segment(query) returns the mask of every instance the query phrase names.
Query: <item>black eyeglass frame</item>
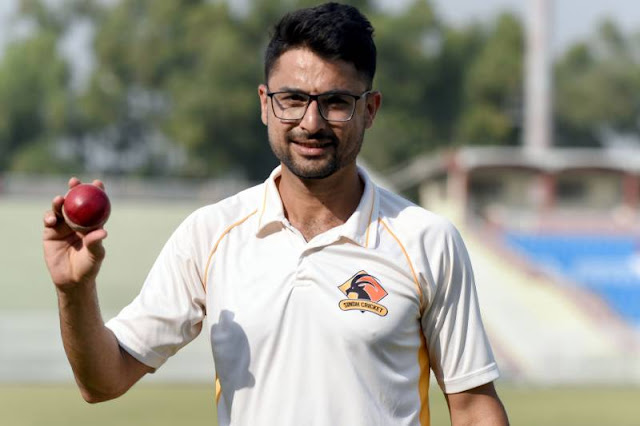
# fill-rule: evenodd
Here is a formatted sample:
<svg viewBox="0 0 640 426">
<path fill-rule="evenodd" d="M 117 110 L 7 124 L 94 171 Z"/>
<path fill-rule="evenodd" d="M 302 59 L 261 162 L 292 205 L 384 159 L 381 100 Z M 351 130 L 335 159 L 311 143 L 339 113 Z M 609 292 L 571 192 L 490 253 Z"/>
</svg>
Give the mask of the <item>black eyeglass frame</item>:
<svg viewBox="0 0 640 426">
<path fill-rule="evenodd" d="M 281 91 L 271 92 L 269 90 L 266 94 L 270 99 L 273 113 L 279 120 L 292 122 L 295 121 L 299 121 L 303 119 L 312 101 L 316 101 L 320 115 L 325 120 L 331 122 L 349 122 L 354 116 L 357 104 L 357 101 L 365 97 L 374 92 L 373 90 L 368 90 L 359 95 L 346 92 L 327 92 L 314 95 L 296 91 Z M 273 96 L 285 93 L 289 93 L 301 95 L 308 97 L 307 103 L 301 116 L 295 119 L 279 117 L 275 110 L 273 103 Z M 324 114 L 320 105 L 319 98 L 325 96 L 329 96 L 332 95 L 343 95 L 351 97 L 355 99 L 351 113 L 348 118 L 342 120 L 328 119 Z"/>
</svg>

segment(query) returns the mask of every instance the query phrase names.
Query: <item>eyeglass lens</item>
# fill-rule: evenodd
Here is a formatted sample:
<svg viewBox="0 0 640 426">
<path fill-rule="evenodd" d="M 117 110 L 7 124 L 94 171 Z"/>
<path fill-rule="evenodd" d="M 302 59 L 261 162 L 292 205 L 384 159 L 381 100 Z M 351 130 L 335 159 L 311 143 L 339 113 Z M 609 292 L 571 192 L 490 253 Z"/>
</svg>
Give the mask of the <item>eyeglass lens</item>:
<svg viewBox="0 0 640 426">
<path fill-rule="evenodd" d="M 317 101 L 320 113 L 324 119 L 331 121 L 346 121 L 350 120 L 354 112 L 357 98 L 351 95 L 343 94 L 324 94 L 317 96 Z M 303 118 L 312 99 L 310 95 L 292 92 L 285 92 L 283 93 L 276 93 L 272 95 L 273 109 L 277 118 L 289 120 L 298 120 Z"/>
</svg>

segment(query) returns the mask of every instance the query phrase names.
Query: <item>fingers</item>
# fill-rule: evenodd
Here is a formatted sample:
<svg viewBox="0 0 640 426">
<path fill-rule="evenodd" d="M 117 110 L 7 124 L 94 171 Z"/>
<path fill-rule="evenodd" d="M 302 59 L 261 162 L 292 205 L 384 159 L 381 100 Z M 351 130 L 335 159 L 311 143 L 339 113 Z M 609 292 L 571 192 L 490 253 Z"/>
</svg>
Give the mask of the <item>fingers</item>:
<svg viewBox="0 0 640 426">
<path fill-rule="evenodd" d="M 74 232 L 66 223 L 62 211 L 65 197 L 59 195 L 53 198 L 51 206 L 51 210 L 46 211 L 43 218 L 43 222 L 45 227 L 45 237 L 48 236 L 54 238 Z M 81 180 L 76 177 L 71 177 L 68 182 L 69 189 L 81 184 Z M 101 180 L 95 179 L 92 184 L 104 190 L 105 186 Z M 96 237 L 100 241 L 106 237 L 106 230 L 104 236 Z M 81 239 L 86 236 L 81 234 Z"/>
<path fill-rule="evenodd" d="M 69 189 L 70 189 L 82 183 L 81 180 L 76 177 L 71 177 L 68 182 L 68 185 Z M 104 183 L 100 180 L 95 178 L 92 182 L 93 185 L 97 186 L 103 190 L 105 190 L 105 188 Z"/>
<path fill-rule="evenodd" d="M 104 191 L 105 189 L 104 183 L 100 180 L 96 179 L 94 180 L 93 180 L 92 184 L 99 187 L 100 188 Z"/>
<path fill-rule="evenodd" d="M 74 176 L 75 177 L 71 177 L 68 182 L 68 188 L 70 189 L 82 183 L 78 178 Z"/>
<path fill-rule="evenodd" d="M 62 208 L 64 201 L 64 197 L 63 197 L 59 195 L 55 197 L 54 197 L 52 201 L 52 208 L 51 210 L 57 215 L 62 216 Z"/>
<path fill-rule="evenodd" d="M 47 228 L 54 228 L 57 224 L 59 219 L 55 214 L 53 211 L 50 210 L 46 212 L 43 219 L 44 225 Z"/>
<path fill-rule="evenodd" d="M 52 201 L 51 210 L 46 211 L 43 219 L 45 227 L 50 228 L 54 228 L 58 225 L 64 222 L 62 214 L 62 206 L 65 199 L 61 196 L 56 196 Z"/>
<path fill-rule="evenodd" d="M 107 230 L 101 228 L 90 232 L 83 237 L 83 243 L 87 248 L 96 258 L 100 259 L 104 258 L 105 250 L 101 242 L 108 236 Z"/>
</svg>

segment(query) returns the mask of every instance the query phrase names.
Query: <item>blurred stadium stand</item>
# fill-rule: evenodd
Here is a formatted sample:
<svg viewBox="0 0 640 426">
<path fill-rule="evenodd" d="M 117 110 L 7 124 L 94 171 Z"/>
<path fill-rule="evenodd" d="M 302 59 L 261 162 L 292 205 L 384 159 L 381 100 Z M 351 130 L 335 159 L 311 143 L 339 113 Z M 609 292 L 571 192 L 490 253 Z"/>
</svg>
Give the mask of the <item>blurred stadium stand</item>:
<svg viewBox="0 0 640 426">
<path fill-rule="evenodd" d="M 84 182 L 89 182 L 96 178 L 104 181 L 111 198 L 125 199 L 139 201 L 196 201 L 206 203 L 212 203 L 223 199 L 261 182 L 253 182 L 239 176 L 232 175 L 225 178 L 209 179 L 183 179 L 171 177 L 139 178 L 128 176 L 76 176 Z M 50 197 L 54 194 L 61 194 L 66 191 L 68 178 L 56 175 L 41 175 L 17 173 L 5 173 L 0 175 L 0 196 L 7 197 L 21 197 L 30 198 L 42 196 Z M 391 184 L 381 175 L 371 168 L 363 161 L 359 159 L 358 163 L 381 187 L 392 188 Z"/>
<path fill-rule="evenodd" d="M 107 187 L 108 192 L 111 198 L 125 199 L 137 201 L 197 201 L 208 203 L 220 200 L 236 193 L 254 184 L 242 178 L 232 176 L 228 178 L 218 179 L 204 179 L 154 178 L 138 178 L 127 176 L 76 176 L 84 182 L 89 182 L 95 179 L 102 179 Z M 7 197 L 23 197 L 30 198 L 42 196 L 50 197 L 54 194 L 62 194 L 66 192 L 68 178 L 59 176 L 12 173 L 0 174 L 0 195 Z"/>
<path fill-rule="evenodd" d="M 512 380 L 539 384 L 640 383 L 640 150 L 622 150 L 550 148 L 538 151 L 512 147 L 473 147 L 444 152 L 420 158 L 387 177 L 397 190 L 413 190 L 424 207 L 451 218 L 463 234 L 473 261 L 484 319 L 504 376 Z"/>
<path fill-rule="evenodd" d="M 550 274 L 554 274 L 568 279 L 603 298 L 607 304 L 626 320 L 640 328 L 640 236 L 618 235 L 596 235 L 588 233 L 556 234 L 529 234 L 521 232 L 505 232 L 505 242 L 526 256 Z"/>
</svg>

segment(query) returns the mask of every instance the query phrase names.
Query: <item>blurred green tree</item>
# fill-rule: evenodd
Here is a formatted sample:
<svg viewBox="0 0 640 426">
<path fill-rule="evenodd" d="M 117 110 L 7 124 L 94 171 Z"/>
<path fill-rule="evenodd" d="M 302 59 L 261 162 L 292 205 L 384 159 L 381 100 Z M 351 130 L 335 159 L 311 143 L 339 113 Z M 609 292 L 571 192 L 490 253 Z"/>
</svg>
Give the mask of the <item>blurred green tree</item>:
<svg viewBox="0 0 640 426">
<path fill-rule="evenodd" d="M 625 35 L 613 21 L 606 20 L 601 23 L 592 41 L 575 43 L 558 61 L 555 71 L 556 78 L 555 89 L 556 144 L 566 146 L 603 146 L 612 136 L 619 135 L 631 136 L 637 140 L 640 136 L 640 58 L 640 38 Z"/>
<path fill-rule="evenodd" d="M 394 14 L 375 13 L 370 15 L 373 25 L 376 30 L 375 37 L 378 53 L 377 75 L 374 84 L 374 89 L 380 90 L 383 96 L 382 105 L 374 126 L 367 135 L 363 148 L 363 156 L 374 166 L 380 169 L 390 168 L 437 144 L 440 136 L 439 130 L 447 125 L 441 119 L 448 120 L 448 97 L 442 93 L 448 89 L 442 80 L 444 73 L 440 63 L 444 40 L 444 30 L 429 2 L 424 0 L 414 0 L 406 9 Z"/>
<path fill-rule="evenodd" d="M 121 156 L 134 152 L 144 152 L 138 164 L 128 164 L 137 172 L 155 174 L 170 172 L 193 177 L 216 176 L 239 173 L 253 179 L 262 179 L 276 163 L 268 144 L 265 130 L 260 120 L 256 85 L 263 80 L 262 54 L 268 39 L 268 30 L 282 13 L 294 7 L 316 3 L 308 1 L 273 1 L 257 0 L 249 4 L 245 11 L 233 11 L 226 2 L 168 0 L 160 3 L 149 0 L 123 0 L 97 17 L 95 46 L 96 69 L 82 103 L 94 130 L 91 139 Z M 168 161 L 177 157 L 183 159 L 167 171 Z M 359 1 L 360 6 L 367 8 L 368 1 Z"/>
<path fill-rule="evenodd" d="M 261 124 L 259 120 L 256 86 L 259 76 L 258 46 L 252 45 L 243 27 L 243 21 L 231 13 L 225 2 L 167 0 L 160 3 L 149 0 L 124 0 L 104 11 L 96 23 L 97 30 L 95 42 L 96 67 L 82 105 L 89 115 L 94 132 L 93 138 L 121 156 L 135 152 L 140 153 L 138 162 L 127 165 L 133 172 L 151 174 L 176 173 L 187 176 L 217 176 L 242 170 L 257 175 L 263 175 L 269 149 L 263 137 L 258 137 Z"/>
<path fill-rule="evenodd" d="M 50 8 L 44 0 L 21 0 L 20 19 L 31 23 L 29 34 L 12 42 L 0 61 L 0 170 L 96 172 L 213 177 L 235 174 L 261 180 L 275 164 L 260 118 L 256 86 L 263 80 L 263 54 L 272 24 L 287 10 L 318 3 L 311 0 L 253 0 L 243 9 L 223 0 L 120 0 L 112 3 L 87 0 L 62 0 Z M 512 14 L 500 14 L 494 21 L 453 27 L 440 20 L 429 0 L 412 0 L 407 7 L 391 13 L 383 12 L 375 0 L 350 0 L 372 19 L 378 51 L 378 73 L 373 87 L 383 92 L 383 107 L 363 146 L 363 158 L 380 171 L 401 165 L 418 154 L 450 145 L 483 144 L 517 145 L 520 141 L 523 94 L 524 35 L 521 21 Z M 606 132 L 639 134 L 640 86 L 638 55 L 640 39 L 624 35 L 613 22 L 604 23 L 594 39 L 574 46 L 556 63 L 556 132 L 559 145 L 600 145 Z M 75 23 L 90 22 L 93 29 L 93 70 L 86 85 L 73 88 L 73 70 L 60 53 L 61 43 Z"/>
<path fill-rule="evenodd" d="M 520 20 L 512 14 L 506 13 L 499 16 L 494 25 L 490 25 L 485 36 L 480 35 L 482 30 L 478 30 L 479 37 L 484 40 L 464 77 L 463 90 L 464 107 L 457 129 L 456 140 L 465 144 L 478 145 L 515 145 L 520 143 L 521 121 L 523 102 L 523 83 L 524 33 Z"/>
<path fill-rule="evenodd" d="M 72 23 L 78 16 L 92 16 L 97 9 L 92 0 L 69 0 L 52 9 L 43 0 L 20 0 L 18 21 L 29 30 L 9 44 L 0 62 L 0 169 L 27 172 L 77 172 L 82 170 L 83 154 L 82 147 L 86 130 L 85 119 L 78 107 L 78 94 L 72 90 L 72 69 L 61 53 L 61 42 Z"/>
<path fill-rule="evenodd" d="M 67 107 L 72 100 L 67 90 L 70 76 L 68 66 L 57 53 L 58 28 L 53 21 L 47 21 L 41 30 L 30 33 L 8 46 L 0 63 L 0 170 L 9 169 L 23 171 L 57 171 L 65 165 L 64 160 L 54 151 L 52 141 L 64 134 L 72 119 L 67 112 Z M 34 26 L 42 9 L 37 8 L 37 2 L 32 2 L 31 8 L 34 12 Z"/>
<path fill-rule="evenodd" d="M 520 136 L 520 120 L 523 98 L 522 78 L 524 49 L 523 28 L 518 18 L 511 14 L 503 14 L 493 23 L 482 25 L 475 23 L 465 27 L 457 28 L 447 26 L 435 14 L 429 1 L 415 0 L 406 10 L 397 15 L 382 15 L 377 17 L 380 70 L 377 82 L 384 95 L 384 107 L 363 149 L 364 155 L 374 165 L 382 169 L 391 168 L 407 161 L 417 154 L 451 145 L 472 144 L 518 144 Z"/>
</svg>

